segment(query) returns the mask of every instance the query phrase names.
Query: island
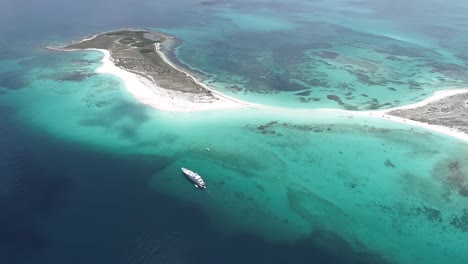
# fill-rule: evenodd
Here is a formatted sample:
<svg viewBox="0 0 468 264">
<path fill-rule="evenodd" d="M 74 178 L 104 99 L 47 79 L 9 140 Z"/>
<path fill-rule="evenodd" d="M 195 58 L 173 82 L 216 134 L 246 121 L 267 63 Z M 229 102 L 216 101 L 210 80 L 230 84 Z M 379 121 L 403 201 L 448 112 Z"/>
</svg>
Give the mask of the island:
<svg viewBox="0 0 468 264">
<path fill-rule="evenodd" d="M 160 50 L 163 45 L 170 45 L 171 37 L 160 33 L 136 29 L 124 29 L 116 31 L 101 33 L 58 49 L 65 51 L 88 50 L 98 50 L 104 54 L 102 67 L 97 70 L 98 72 L 114 74 L 123 80 L 127 89 L 133 94 L 136 99 L 143 103 L 164 111 L 192 112 L 190 111 L 230 108 L 250 105 L 250 104 L 222 94 L 211 89 L 184 70 L 180 69 L 168 60 Z"/>
</svg>

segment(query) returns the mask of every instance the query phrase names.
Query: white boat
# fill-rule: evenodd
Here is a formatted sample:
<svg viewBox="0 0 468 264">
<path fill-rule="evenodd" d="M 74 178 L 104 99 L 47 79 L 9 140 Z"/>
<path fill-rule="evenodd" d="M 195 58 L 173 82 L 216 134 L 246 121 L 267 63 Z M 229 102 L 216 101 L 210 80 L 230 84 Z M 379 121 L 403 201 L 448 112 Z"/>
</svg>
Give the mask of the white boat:
<svg viewBox="0 0 468 264">
<path fill-rule="evenodd" d="M 185 168 L 181 168 L 182 171 L 193 183 L 194 181 L 195 187 L 206 188 L 206 187 L 205 183 L 201 177 L 201 176 L 194 172 L 190 170 Z"/>
</svg>

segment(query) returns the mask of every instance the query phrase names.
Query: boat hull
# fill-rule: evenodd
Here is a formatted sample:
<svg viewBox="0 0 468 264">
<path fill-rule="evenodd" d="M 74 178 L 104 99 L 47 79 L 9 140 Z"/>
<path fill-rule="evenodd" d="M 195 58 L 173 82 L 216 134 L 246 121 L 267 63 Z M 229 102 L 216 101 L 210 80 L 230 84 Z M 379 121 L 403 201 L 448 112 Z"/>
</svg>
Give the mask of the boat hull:
<svg viewBox="0 0 468 264">
<path fill-rule="evenodd" d="M 186 177 L 194 183 L 195 187 L 204 188 L 206 188 L 206 186 L 202 178 L 196 173 L 190 170 L 183 168 L 182 167 L 182 171 Z"/>
</svg>

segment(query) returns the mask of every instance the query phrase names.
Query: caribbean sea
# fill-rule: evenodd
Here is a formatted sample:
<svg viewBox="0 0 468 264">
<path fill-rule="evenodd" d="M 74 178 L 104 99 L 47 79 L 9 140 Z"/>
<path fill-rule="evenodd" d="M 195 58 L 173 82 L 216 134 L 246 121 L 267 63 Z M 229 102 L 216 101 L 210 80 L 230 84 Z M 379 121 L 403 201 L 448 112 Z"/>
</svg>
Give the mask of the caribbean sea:
<svg viewBox="0 0 468 264">
<path fill-rule="evenodd" d="M 386 263 L 466 263 L 468 259 L 468 144 L 460 140 L 419 128 L 386 120 L 315 109 L 332 108 L 356 111 L 387 109 L 419 101 L 440 90 L 468 87 L 468 18 L 468 5 L 461 2 L 417 1 L 249 1 L 209 2 L 187 1 L 50 1 L 43 3 L 25 0 L 0 2 L 0 227 L 0 263 Z M 44 46 L 65 44 L 96 33 L 124 27 L 144 28 L 163 32 L 175 36 L 178 46 L 164 51 L 171 60 L 216 89 L 231 96 L 271 107 L 185 113 L 161 112 L 139 103 L 116 76 L 95 73 L 103 54 L 94 51 L 65 53 L 45 49 Z M 202 175 L 207 185 L 207 191 L 196 190 L 180 172 L 181 166 L 193 169 Z"/>
</svg>

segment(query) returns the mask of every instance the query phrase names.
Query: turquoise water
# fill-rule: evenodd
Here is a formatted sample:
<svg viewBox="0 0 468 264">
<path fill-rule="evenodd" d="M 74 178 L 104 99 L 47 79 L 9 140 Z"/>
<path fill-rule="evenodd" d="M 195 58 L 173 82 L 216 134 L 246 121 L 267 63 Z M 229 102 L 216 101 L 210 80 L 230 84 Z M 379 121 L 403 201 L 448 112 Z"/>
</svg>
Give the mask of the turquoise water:
<svg viewBox="0 0 468 264">
<path fill-rule="evenodd" d="M 249 8 L 250 4 L 219 5 L 207 7 L 196 11 L 204 19 L 190 27 L 158 28 L 182 39 L 183 43 L 176 52 L 176 58 L 204 73 L 205 82 L 239 98 L 272 105 L 302 108 L 322 108 L 326 107 L 358 110 L 388 108 L 417 101 L 427 97 L 435 91 L 442 88 L 465 87 L 468 79 L 463 34 L 466 30 L 466 21 L 460 12 L 467 9 L 463 6 L 457 6 L 457 10 L 450 8 L 442 9 L 434 16 L 430 10 L 413 10 L 418 16 L 396 16 L 377 3 L 385 5 L 385 1 L 364 4 L 342 1 L 331 1 L 304 4 L 300 3 Z M 432 19 L 447 15 L 447 21 L 436 24 Z M 461 23 L 454 23 L 448 18 L 459 19 Z M 330 95 L 338 97 L 339 101 L 330 99 Z M 460 41 L 447 41 L 454 38 Z"/>
<path fill-rule="evenodd" d="M 9 235 L 0 241 L 6 248 L 0 255 L 8 263 L 24 263 L 24 257 L 36 263 L 233 263 L 237 262 L 300 263 L 308 262 L 327 263 L 467 263 L 468 217 L 466 202 L 468 194 L 468 143 L 415 127 L 336 112 L 315 111 L 323 107 L 356 110 L 381 109 L 417 101 L 440 89 L 465 86 L 468 78 L 467 60 L 464 51 L 467 24 L 464 4 L 441 4 L 435 1 L 414 7 L 396 2 L 389 8 L 384 1 L 364 2 L 293 2 L 234 1 L 229 4 L 206 4 L 171 1 L 159 3 L 145 2 L 138 5 L 123 1 L 112 5 L 113 12 L 102 14 L 82 3 L 67 5 L 54 3 L 50 20 L 45 20 L 34 8 L 12 3 L 0 11 L 0 22 L 12 21 L 7 11 L 21 10 L 20 18 L 28 18 L 14 30 L 4 25 L 0 66 L 0 109 L 3 153 L 0 160 L 1 208 L 6 220 L 0 218 L 0 233 Z M 63 53 L 45 50 L 35 45 L 64 43 L 97 32 L 124 26 L 138 26 L 156 29 L 174 35 L 182 43 L 174 50 L 166 50 L 168 56 L 214 87 L 233 96 L 274 107 L 188 113 L 161 112 L 136 102 L 116 76 L 95 73 L 102 56 L 99 52 L 79 52 Z M 181 166 L 192 168 L 204 176 L 209 192 L 197 191 L 179 172 Z M 78 18 L 63 19 L 76 13 L 90 17 L 79 25 Z M 198 224 L 201 231 L 195 230 L 188 220 Z M 441 22 L 433 17 L 445 17 Z"/>
<path fill-rule="evenodd" d="M 52 81 L 37 81 L 37 87 L 48 87 L 41 91 L 24 89 L 8 101 L 18 107 L 15 117 L 35 130 L 41 130 L 65 140 L 113 153 L 162 156 L 170 162 L 153 174 L 149 183 L 153 190 L 179 200 L 194 203 L 208 213 L 210 222 L 222 234 L 229 236 L 238 233 L 249 232 L 269 241 L 294 241 L 318 230 L 333 230 L 353 245 L 357 241 L 369 250 L 378 252 L 393 260 L 404 262 L 424 261 L 438 263 L 449 256 L 458 259 L 466 258 L 463 250 L 466 227 L 464 212 L 466 198 L 461 193 L 460 186 L 466 184 L 466 167 L 468 146 L 455 140 L 428 132 L 387 122 L 332 114 L 318 114 L 314 111 L 273 109 L 262 111 L 251 109 L 197 113 L 162 113 L 138 104 L 112 76 L 93 76 L 78 85 L 60 85 Z M 211 193 L 197 192 L 177 172 L 181 166 L 195 168 L 203 175 Z M 96 53 L 87 53 L 87 60 L 96 60 Z M 92 72 L 93 67 L 85 66 L 82 70 Z M 34 99 L 46 94 L 47 100 Z M 460 168 L 450 170 L 456 163 Z M 452 219 L 462 219 L 460 224 Z"/>
</svg>

